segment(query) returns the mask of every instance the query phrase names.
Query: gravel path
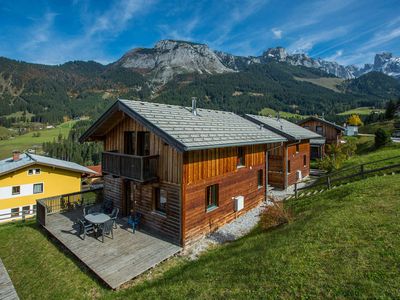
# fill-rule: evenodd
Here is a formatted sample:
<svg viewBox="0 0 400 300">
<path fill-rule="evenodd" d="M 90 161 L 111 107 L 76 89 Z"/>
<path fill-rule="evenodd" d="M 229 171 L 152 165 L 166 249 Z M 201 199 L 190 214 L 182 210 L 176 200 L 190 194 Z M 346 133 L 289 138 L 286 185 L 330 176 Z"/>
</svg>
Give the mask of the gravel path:
<svg viewBox="0 0 400 300">
<path fill-rule="evenodd" d="M 255 208 L 242 215 L 230 223 L 226 224 L 207 236 L 190 246 L 185 250 L 183 254 L 192 260 L 197 259 L 200 254 L 206 250 L 211 246 L 233 241 L 245 235 L 251 231 L 257 224 L 260 218 L 260 214 L 265 208 L 269 203 L 264 202 Z"/>
</svg>

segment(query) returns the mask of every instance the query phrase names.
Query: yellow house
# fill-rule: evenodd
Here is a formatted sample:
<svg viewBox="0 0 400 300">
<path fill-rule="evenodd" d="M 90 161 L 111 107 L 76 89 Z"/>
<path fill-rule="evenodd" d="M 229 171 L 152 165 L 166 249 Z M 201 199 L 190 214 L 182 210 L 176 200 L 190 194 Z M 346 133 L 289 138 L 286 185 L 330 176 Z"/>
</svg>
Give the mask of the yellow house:
<svg viewBox="0 0 400 300">
<path fill-rule="evenodd" d="M 22 211 L 32 211 L 36 209 L 36 200 L 63 194 L 78 192 L 81 190 L 81 178 L 82 174 L 94 174 L 95 172 L 87 168 L 75 163 L 27 153 L 20 154 L 18 151 L 14 151 L 13 157 L 6 159 L 0 161 L 0 221 L 21 216 Z"/>
</svg>

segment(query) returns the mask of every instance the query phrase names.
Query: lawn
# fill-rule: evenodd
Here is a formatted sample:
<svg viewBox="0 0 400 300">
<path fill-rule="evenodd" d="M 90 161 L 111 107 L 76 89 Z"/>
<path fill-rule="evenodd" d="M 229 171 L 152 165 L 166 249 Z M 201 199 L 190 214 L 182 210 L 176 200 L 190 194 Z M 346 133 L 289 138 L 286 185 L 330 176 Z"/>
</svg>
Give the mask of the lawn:
<svg viewBox="0 0 400 300">
<path fill-rule="evenodd" d="M 302 115 L 288 112 L 280 111 L 279 112 L 280 117 L 287 119 L 304 119 L 309 116 L 306 116 Z M 259 115 L 267 116 L 276 117 L 278 112 L 270 108 L 263 108 L 259 113 L 261 114 Z"/>
<path fill-rule="evenodd" d="M 174 258 L 160 268 L 165 272 L 153 279 L 140 282 L 115 292 L 107 290 L 71 257 L 65 254 L 39 231 L 33 223 L 25 226 L 14 224 L 0 226 L 0 255 L 15 285 L 21 299 L 194 299 L 232 298 L 237 299 L 271 298 L 278 299 L 308 298 L 312 299 L 331 298 L 400 298 L 400 246 L 398 217 L 400 213 L 400 174 L 356 182 L 313 197 L 290 201 L 286 205 L 292 212 L 294 219 L 289 225 L 266 231 L 257 228 L 244 238 L 209 251 L 193 263 L 180 258 Z"/>
<path fill-rule="evenodd" d="M 359 130 L 360 133 L 366 133 L 373 134 L 375 133 L 377 129 L 381 128 L 389 132 L 392 132 L 394 129 L 394 120 L 388 120 L 390 121 L 385 121 L 368 124 L 360 127 Z"/>
<path fill-rule="evenodd" d="M 361 115 L 369 115 L 374 112 L 377 113 L 382 113 L 386 110 L 382 109 L 378 109 L 369 107 L 360 107 L 358 108 L 353 109 L 337 114 L 340 115 L 350 115 L 354 114 Z"/>
<path fill-rule="evenodd" d="M 386 146 L 376 149 L 374 145 L 374 137 L 369 137 L 361 136 L 363 137 L 349 138 L 350 139 L 356 139 L 357 143 L 357 154 L 349 159 L 350 160 L 345 161 L 343 167 L 348 167 L 375 161 L 393 157 L 400 156 L 400 144 L 396 143 L 392 143 Z M 374 164 L 374 167 L 378 168 L 387 165 L 388 162 L 383 162 L 378 164 Z M 400 159 L 396 159 L 397 164 Z"/>
<path fill-rule="evenodd" d="M 11 152 L 14 150 L 24 151 L 31 148 L 41 148 L 42 143 L 52 141 L 57 138 L 60 133 L 65 137 L 67 136 L 75 121 L 70 121 L 60 125 L 55 128 L 49 129 L 45 129 L 37 131 L 33 131 L 11 139 L 5 140 L 0 141 L 0 160 L 11 156 Z M 40 133 L 40 137 L 33 137 L 33 133 Z"/>
</svg>

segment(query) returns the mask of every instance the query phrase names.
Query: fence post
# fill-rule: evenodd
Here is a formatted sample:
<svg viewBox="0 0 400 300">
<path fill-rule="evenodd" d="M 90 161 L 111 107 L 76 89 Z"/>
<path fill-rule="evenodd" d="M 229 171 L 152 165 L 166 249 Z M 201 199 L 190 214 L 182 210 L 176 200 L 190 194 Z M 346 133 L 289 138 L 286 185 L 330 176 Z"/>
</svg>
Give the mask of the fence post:
<svg viewBox="0 0 400 300">
<path fill-rule="evenodd" d="M 25 220 L 25 211 L 26 210 L 22 209 L 22 221 L 24 224 Z"/>
<path fill-rule="evenodd" d="M 330 176 L 327 176 L 327 188 L 330 189 L 331 189 L 331 180 Z"/>
<path fill-rule="evenodd" d="M 294 187 L 295 189 L 295 198 L 298 199 L 298 191 L 297 182 L 296 182 Z"/>
<path fill-rule="evenodd" d="M 363 164 L 361 165 L 360 166 L 361 171 L 360 169 L 360 171 L 362 178 L 365 178 L 364 168 L 364 164 Z"/>
</svg>

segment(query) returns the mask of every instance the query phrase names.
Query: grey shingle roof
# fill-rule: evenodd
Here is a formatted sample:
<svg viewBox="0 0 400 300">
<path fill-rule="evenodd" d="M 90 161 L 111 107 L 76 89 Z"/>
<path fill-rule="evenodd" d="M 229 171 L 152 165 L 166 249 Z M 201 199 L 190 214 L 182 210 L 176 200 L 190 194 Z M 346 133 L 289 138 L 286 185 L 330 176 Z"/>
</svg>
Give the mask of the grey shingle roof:
<svg viewBox="0 0 400 300">
<path fill-rule="evenodd" d="M 344 131 L 345 131 L 345 128 L 335 123 L 329 121 L 325 119 L 314 116 L 311 116 L 307 118 L 299 121 L 298 124 L 302 124 L 311 120 L 314 120 L 322 122 L 326 124 L 334 127 L 339 130 Z"/>
<path fill-rule="evenodd" d="M 259 124 L 263 124 L 265 127 L 270 129 L 277 133 L 285 136 L 290 139 L 299 140 L 305 139 L 320 138 L 324 138 L 316 133 L 286 120 L 269 117 L 254 115 L 247 114 L 246 117 L 251 120 Z"/>
<path fill-rule="evenodd" d="M 213 110 L 197 108 L 197 115 L 195 116 L 188 107 L 120 99 L 119 101 L 160 129 L 184 145 L 185 150 L 191 150 L 216 146 L 236 145 L 270 143 L 275 142 L 285 141 L 285 138 L 267 129 L 263 129 L 249 121 L 231 112 Z"/>
<path fill-rule="evenodd" d="M 75 163 L 67 161 L 56 159 L 38 155 L 33 154 L 23 153 L 18 161 L 15 161 L 11 158 L 4 159 L 0 161 L 0 175 L 2 175 L 28 166 L 37 164 L 40 165 L 44 165 L 74 171 L 81 173 L 95 174 L 97 173 L 85 167 Z"/>
<path fill-rule="evenodd" d="M 109 111 L 121 110 L 154 132 L 166 141 L 181 151 L 187 151 L 201 149 L 233 146 L 270 143 L 286 141 L 286 138 L 279 135 L 269 130 L 262 128 L 255 124 L 233 113 L 229 112 L 197 108 L 197 116 L 191 112 L 191 108 L 180 106 L 138 101 L 119 99 Z M 96 132 L 96 128 L 106 121 L 108 111 L 82 135 L 80 141 L 88 140 L 92 134 L 99 136 L 103 132 Z"/>
</svg>

